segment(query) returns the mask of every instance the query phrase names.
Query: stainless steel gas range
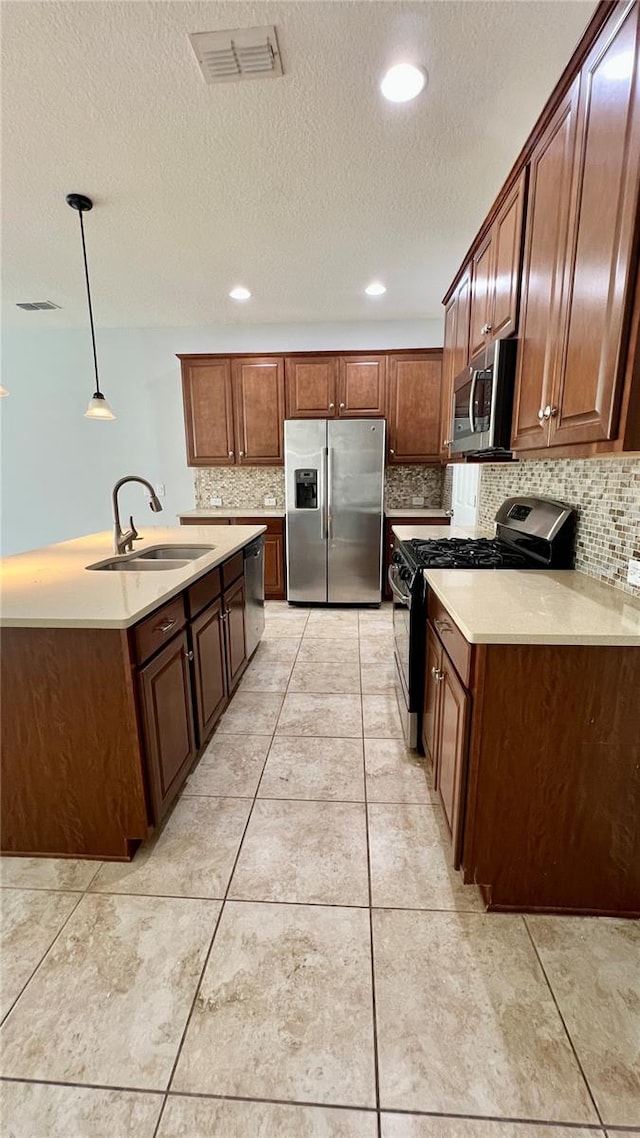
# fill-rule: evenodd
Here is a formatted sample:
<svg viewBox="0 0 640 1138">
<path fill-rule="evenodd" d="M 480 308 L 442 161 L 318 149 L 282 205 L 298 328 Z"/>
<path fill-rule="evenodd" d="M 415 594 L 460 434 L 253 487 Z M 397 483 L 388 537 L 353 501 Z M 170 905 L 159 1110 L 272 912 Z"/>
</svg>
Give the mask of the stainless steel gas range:
<svg viewBox="0 0 640 1138">
<path fill-rule="evenodd" d="M 394 553 L 388 575 L 393 601 L 393 623 L 397 694 L 407 746 L 416 749 L 420 735 L 420 720 L 425 681 L 424 666 L 427 613 L 427 586 L 423 570 L 429 568 L 500 569 L 568 569 L 572 567 L 575 514 L 570 507 L 551 499 L 527 497 L 514 497 L 506 500 L 496 514 L 496 536 L 492 538 L 473 538 L 415 539 L 401 543 Z"/>
</svg>

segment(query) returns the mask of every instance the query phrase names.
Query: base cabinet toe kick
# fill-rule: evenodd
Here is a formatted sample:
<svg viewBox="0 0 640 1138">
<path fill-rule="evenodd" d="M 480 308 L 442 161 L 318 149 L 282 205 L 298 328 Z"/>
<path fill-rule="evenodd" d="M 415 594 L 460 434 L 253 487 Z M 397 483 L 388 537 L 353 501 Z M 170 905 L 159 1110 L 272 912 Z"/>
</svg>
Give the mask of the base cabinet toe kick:
<svg viewBox="0 0 640 1138">
<path fill-rule="evenodd" d="M 7 854 L 128 860 L 165 816 L 210 737 L 247 665 L 245 562 L 242 549 L 129 629 L 71 628 L 3 628 L 2 633 L 1 685 L 2 705 L 2 852 Z M 256 582 L 251 585 L 255 604 Z M 249 636 L 250 649 L 257 647 Z"/>
<path fill-rule="evenodd" d="M 635 917 L 640 915 L 640 738 L 636 695 L 640 689 L 640 651 L 637 647 L 576 645 L 469 644 L 434 594 L 430 592 L 426 645 L 426 679 L 422 723 L 422 743 L 443 809 L 451 841 L 451 856 L 465 883 L 478 885 L 488 910 L 546 912 Z"/>
</svg>

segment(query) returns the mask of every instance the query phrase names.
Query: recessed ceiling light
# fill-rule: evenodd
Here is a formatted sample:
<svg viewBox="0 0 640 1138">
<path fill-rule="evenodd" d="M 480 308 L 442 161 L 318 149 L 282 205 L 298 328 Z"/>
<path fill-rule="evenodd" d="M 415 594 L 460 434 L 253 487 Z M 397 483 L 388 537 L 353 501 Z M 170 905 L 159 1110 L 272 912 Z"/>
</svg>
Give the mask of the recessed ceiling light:
<svg viewBox="0 0 640 1138">
<path fill-rule="evenodd" d="M 377 280 L 365 287 L 365 293 L 370 296 L 378 296 L 383 295 L 386 291 L 386 286 Z"/>
<path fill-rule="evenodd" d="M 241 285 L 232 289 L 229 294 L 230 297 L 235 300 L 242 301 L 248 300 L 251 296 L 251 291 Z"/>
<path fill-rule="evenodd" d="M 401 63 L 390 68 L 381 81 L 380 88 L 383 95 L 387 100 L 398 103 L 410 101 L 422 91 L 426 83 L 427 77 L 426 72 L 420 67 L 407 63 Z"/>
</svg>

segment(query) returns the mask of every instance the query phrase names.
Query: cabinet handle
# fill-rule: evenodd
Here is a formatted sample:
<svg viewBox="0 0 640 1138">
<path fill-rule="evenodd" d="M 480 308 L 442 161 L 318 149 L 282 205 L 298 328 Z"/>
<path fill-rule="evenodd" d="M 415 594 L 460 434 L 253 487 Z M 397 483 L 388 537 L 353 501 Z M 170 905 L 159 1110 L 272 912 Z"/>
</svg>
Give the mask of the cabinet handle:
<svg viewBox="0 0 640 1138">
<path fill-rule="evenodd" d="M 185 650 L 184 655 L 185 653 L 185 657 L 190 661 L 193 661 L 194 657 L 194 653 L 193 650 Z"/>
<path fill-rule="evenodd" d="M 481 330 L 481 334 L 486 334 L 490 333 L 492 329 L 492 325 L 490 323 L 486 323 L 482 326 Z"/>
<path fill-rule="evenodd" d="M 234 457 L 234 452 L 231 450 L 229 450 L 228 453 L 228 457 Z"/>
<path fill-rule="evenodd" d="M 328 406 L 329 411 L 330 410 L 333 410 L 335 405 L 333 402 L 330 402 Z"/>
<path fill-rule="evenodd" d="M 445 619 L 435 619 L 434 624 L 436 628 L 439 632 L 452 632 L 451 624 Z"/>
<path fill-rule="evenodd" d="M 345 403 L 341 401 L 339 405 L 340 409 L 344 409 L 345 407 Z"/>
<path fill-rule="evenodd" d="M 431 668 L 431 674 L 435 682 L 441 682 L 444 678 L 444 673 L 435 667 L 435 666 Z"/>
<path fill-rule="evenodd" d="M 176 619 L 170 618 L 164 622 L 157 625 L 154 629 L 155 632 L 160 632 L 165 634 L 169 631 L 174 627 L 176 623 Z"/>
<path fill-rule="evenodd" d="M 547 405 L 544 409 L 543 415 L 545 420 L 549 421 L 548 420 L 557 416 L 558 411 L 557 407 L 551 405 Z"/>
</svg>

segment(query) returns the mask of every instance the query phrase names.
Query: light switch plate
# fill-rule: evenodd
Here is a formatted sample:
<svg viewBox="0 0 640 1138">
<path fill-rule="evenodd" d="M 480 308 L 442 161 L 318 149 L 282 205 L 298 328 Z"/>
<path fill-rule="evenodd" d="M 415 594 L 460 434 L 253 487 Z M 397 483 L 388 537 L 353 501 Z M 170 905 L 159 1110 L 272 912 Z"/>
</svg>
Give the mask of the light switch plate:
<svg viewBox="0 0 640 1138">
<path fill-rule="evenodd" d="M 264 507 L 272 507 L 276 506 L 276 498 L 272 496 L 264 496 Z"/>
<path fill-rule="evenodd" d="M 157 483 L 156 486 L 156 493 L 158 497 L 164 497 L 166 494 L 166 487 L 164 483 Z"/>
<path fill-rule="evenodd" d="M 629 584 L 636 586 L 640 586 L 640 560 L 636 559 L 629 559 L 627 580 Z"/>
<path fill-rule="evenodd" d="M 212 507 L 221 507 L 223 503 L 222 498 L 218 497 L 215 497 L 211 499 L 211 503 Z"/>
<path fill-rule="evenodd" d="M 415 507 L 424 507 L 424 496 L 412 496 L 412 505 Z"/>
</svg>

